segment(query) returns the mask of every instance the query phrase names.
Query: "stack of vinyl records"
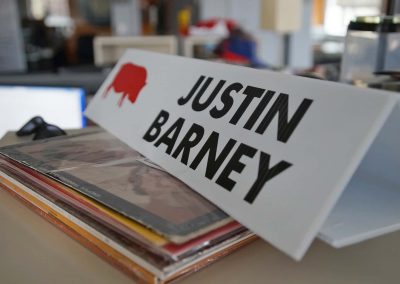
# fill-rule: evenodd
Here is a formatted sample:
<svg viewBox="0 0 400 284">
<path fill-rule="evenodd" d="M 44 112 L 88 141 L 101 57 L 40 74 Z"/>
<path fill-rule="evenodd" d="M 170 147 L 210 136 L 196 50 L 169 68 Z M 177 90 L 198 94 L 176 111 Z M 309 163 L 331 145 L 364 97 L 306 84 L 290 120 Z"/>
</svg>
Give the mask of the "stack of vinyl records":
<svg viewBox="0 0 400 284">
<path fill-rule="evenodd" d="M 91 250 L 131 276 L 135 279 L 152 283 L 167 283 L 198 270 L 256 238 L 254 235 L 219 209 L 162 169 L 106 132 L 96 130 L 80 134 L 8 146 L 0 149 L 0 187 L 8 191 L 29 207 Z"/>
</svg>

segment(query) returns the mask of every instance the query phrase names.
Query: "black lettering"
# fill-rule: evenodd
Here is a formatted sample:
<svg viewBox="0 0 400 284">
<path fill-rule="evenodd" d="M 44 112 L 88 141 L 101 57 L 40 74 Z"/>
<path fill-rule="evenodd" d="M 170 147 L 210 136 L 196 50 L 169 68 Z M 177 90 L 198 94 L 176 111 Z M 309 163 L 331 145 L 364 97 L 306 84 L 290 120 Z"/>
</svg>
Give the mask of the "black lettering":
<svg viewBox="0 0 400 284">
<path fill-rule="evenodd" d="M 202 138 L 204 134 L 204 129 L 203 127 L 199 125 L 194 123 L 188 131 L 180 143 L 177 147 L 172 155 L 172 157 L 176 159 L 180 154 L 182 152 L 181 162 L 186 165 L 187 165 L 191 148 L 195 147 L 200 141 Z"/>
<path fill-rule="evenodd" d="M 239 83 L 233 83 L 227 87 L 224 91 L 221 96 L 221 102 L 222 102 L 224 106 L 219 110 L 216 106 L 210 110 L 210 115 L 214 118 L 220 118 L 224 116 L 230 109 L 232 106 L 234 101 L 231 95 L 231 92 L 234 91 L 238 92 L 239 91 L 243 88 L 243 85 Z"/>
<path fill-rule="evenodd" d="M 244 90 L 242 94 L 246 96 L 237 110 L 234 115 L 229 122 L 230 123 L 234 125 L 236 125 L 245 111 L 246 111 L 248 107 L 255 97 L 256 98 L 260 98 L 263 93 L 264 93 L 265 89 L 263 89 L 251 86 L 247 86 L 245 90 Z"/>
<path fill-rule="evenodd" d="M 294 131 L 304 115 L 306 113 L 312 102 L 312 100 L 308 99 L 304 99 L 290 120 L 288 122 L 288 101 L 289 97 L 288 94 L 281 93 L 276 100 L 264 118 L 261 122 L 256 130 L 256 133 L 263 134 L 277 113 L 278 115 L 278 128 L 277 139 L 282 142 L 286 143 Z"/>
<path fill-rule="evenodd" d="M 217 157 L 217 151 L 219 135 L 217 132 L 213 131 L 197 155 L 192 162 L 190 166 L 191 169 L 195 170 L 206 155 L 208 154 L 208 157 L 205 176 L 211 180 L 214 176 L 236 143 L 237 141 L 233 139 L 230 139 Z"/>
<path fill-rule="evenodd" d="M 177 101 L 179 105 L 183 105 L 187 103 L 190 100 L 205 78 L 205 76 L 201 75 L 199 78 L 186 97 L 182 97 L 177 100 L 179 101 Z"/>
<path fill-rule="evenodd" d="M 275 93 L 274 91 L 268 90 L 261 100 L 260 102 L 244 126 L 245 129 L 251 130 L 254 125 L 266 107 L 274 95 Z"/>
<path fill-rule="evenodd" d="M 143 139 L 149 142 L 153 142 L 159 135 L 161 131 L 161 127 L 166 123 L 169 117 L 169 113 L 167 111 L 163 110 L 162 109 L 147 131 L 143 137 Z"/>
<path fill-rule="evenodd" d="M 241 173 L 245 167 L 245 163 L 244 165 L 240 160 L 242 156 L 247 156 L 251 158 L 256 154 L 257 150 L 243 143 L 239 145 L 239 146 L 226 166 L 223 170 L 220 175 L 216 181 L 216 183 L 224 188 L 229 191 L 231 191 L 235 185 L 237 183 L 228 177 L 233 171 L 239 173 Z"/>
<path fill-rule="evenodd" d="M 285 161 L 281 161 L 277 164 L 271 168 L 269 167 L 270 161 L 270 155 L 260 151 L 260 159 L 259 164 L 258 175 L 256 180 L 245 197 L 244 200 L 251 204 L 252 204 L 264 186 L 266 182 L 267 182 L 274 177 L 281 173 L 292 165 Z"/>
<path fill-rule="evenodd" d="M 212 102 L 215 98 L 218 93 L 219 93 L 221 89 L 224 85 L 226 81 L 221 79 L 211 94 L 207 99 L 205 102 L 201 103 L 200 100 L 204 92 L 204 86 L 207 86 L 208 88 L 209 82 L 207 85 L 208 80 L 207 80 L 203 87 L 193 100 L 192 105 L 193 110 L 196 111 L 202 111 L 206 109 Z M 211 79 L 212 81 L 212 77 L 207 79 Z"/>
<path fill-rule="evenodd" d="M 154 145 L 156 147 L 163 143 L 167 146 L 166 153 L 170 154 L 175 144 L 183 125 L 185 121 L 183 118 L 179 118 L 162 136 L 158 139 Z M 172 133 L 172 137 L 169 137 L 171 133 Z"/>
</svg>

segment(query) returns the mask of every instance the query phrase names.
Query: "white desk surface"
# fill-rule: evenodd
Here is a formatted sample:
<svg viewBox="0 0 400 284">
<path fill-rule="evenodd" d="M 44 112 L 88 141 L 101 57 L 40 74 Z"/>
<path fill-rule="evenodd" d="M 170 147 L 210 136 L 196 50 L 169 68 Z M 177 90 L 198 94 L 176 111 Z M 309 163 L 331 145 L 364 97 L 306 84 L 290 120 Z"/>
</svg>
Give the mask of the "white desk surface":
<svg viewBox="0 0 400 284">
<path fill-rule="evenodd" d="M 400 231 L 355 245 L 341 249 L 334 249 L 319 241 L 315 241 L 302 261 L 296 262 L 272 247 L 265 242 L 260 240 L 240 249 L 232 255 L 226 257 L 206 268 L 178 282 L 182 284 L 211 283 L 322 283 L 326 284 L 333 283 L 400 283 Z M 71 283 L 111 283 L 116 284 L 135 283 L 131 279 L 88 250 L 26 207 L 8 193 L 0 190 L 0 283 L 9 284 L 26 283 L 35 284 L 58 283 L 56 284 Z"/>
</svg>

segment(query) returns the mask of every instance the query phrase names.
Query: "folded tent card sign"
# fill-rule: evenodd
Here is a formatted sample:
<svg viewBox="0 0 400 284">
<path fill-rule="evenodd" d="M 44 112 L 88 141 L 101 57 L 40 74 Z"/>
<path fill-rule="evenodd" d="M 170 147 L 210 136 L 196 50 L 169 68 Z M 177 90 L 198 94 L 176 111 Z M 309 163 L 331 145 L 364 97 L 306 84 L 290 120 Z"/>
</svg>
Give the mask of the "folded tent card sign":
<svg viewBox="0 0 400 284">
<path fill-rule="evenodd" d="M 234 66 L 134 50 L 129 50 L 122 57 L 99 90 L 86 111 L 87 116 L 129 145 L 178 178 L 267 241 L 296 259 L 301 258 L 316 235 L 335 246 L 347 245 L 400 227 L 400 180 L 397 170 L 400 165 L 400 155 L 395 148 L 400 145 L 399 130 L 400 115 L 397 95 L 386 92 L 362 89 L 333 83 Z"/>
</svg>

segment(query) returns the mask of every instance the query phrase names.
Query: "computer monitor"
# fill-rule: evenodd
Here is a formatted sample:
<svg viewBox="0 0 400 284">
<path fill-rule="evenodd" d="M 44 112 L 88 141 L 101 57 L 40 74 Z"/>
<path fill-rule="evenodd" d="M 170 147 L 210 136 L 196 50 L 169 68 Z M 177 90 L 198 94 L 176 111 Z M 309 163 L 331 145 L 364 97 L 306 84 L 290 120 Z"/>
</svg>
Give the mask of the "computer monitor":
<svg viewBox="0 0 400 284">
<path fill-rule="evenodd" d="M 27 86 L 0 86 L 0 139 L 8 131 L 17 130 L 23 126 L 30 119 L 35 116 L 41 116 L 47 123 L 54 124 L 64 129 L 82 128 L 86 126 L 86 120 L 83 115 L 83 111 L 85 107 L 85 94 L 84 90 L 80 88 L 64 87 L 49 87 Z"/>
</svg>

